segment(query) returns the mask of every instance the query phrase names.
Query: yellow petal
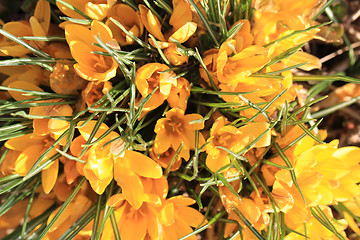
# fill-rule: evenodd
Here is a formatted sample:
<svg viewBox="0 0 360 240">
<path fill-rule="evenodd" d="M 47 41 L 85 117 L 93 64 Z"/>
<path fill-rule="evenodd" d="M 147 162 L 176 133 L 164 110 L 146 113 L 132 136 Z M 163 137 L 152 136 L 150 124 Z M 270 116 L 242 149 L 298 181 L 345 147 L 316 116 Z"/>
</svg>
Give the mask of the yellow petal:
<svg viewBox="0 0 360 240">
<path fill-rule="evenodd" d="M 164 207 L 161 210 L 159 218 L 161 222 L 164 226 L 170 226 L 175 223 L 175 217 L 176 219 L 175 212 L 175 208 L 173 203 L 169 202 L 170 203 L 166 203 Z"/>
<path fill-rule="evenodd" d="M 160 166 L 154 161 L 150 158 L 138 152 L 133 151 L 129 150 L 125 150 L 125 153 L 124 158 L 129 168 L 137 174 L 144 177 L 155 178 L 160 178 L 162 175 L 162 170 Z"/>
<path fill-rule="evenodd" d="M 166 41 L 161 31 L 161 25 L 159 21 L 153 13 L 147 8 L 143 5 L 140 4 L 139 6 L 140 14 L 141 19 L 145 27 L 153 36 L 159 40 L 164 42 Z"/>
<path fill-rule="evenodd" d="M 80 121 L 78 124 L 78 128 L 82 137 L 87 141 L 95 126 L 97 122 L 94 120 L 92 120 L 85 124 L 84 126 L 84 121 Z M 105 133 L 105 132 L 109 129 L 107 125 L 103 123 L 104 124 L 101 124 L 93 139 L 94 140 L 95 140 Z"/>
<path fill-rule="evenodd" d="M 298 68 L 303 70 L 308 71 L 315 69 L 321 69 L 321 65 L 322 66 L 320 59 L 310 54 L 305 52 L 300 51 L 296 53 L 283 61 L 290 66 L 295 65 L 301 63 L 308 63 Z"/>
<path fill-rule="evenodd" d="M 35 134 L 31 133 L 22 136 L 10 139 L 9 140 L 5 142 L 5 147 L 12 150 L 21 151 L 28 147 L 32 144 L 36 145 L 40 144 L 41 145 L 43 143 L 44 137 L 38 136 Z"/>
<path fill-rule="evenodd" d="M 47 34 L 48 30 L 49 30 L 50 22 L 51 15 L 50 4 L 48 1 L 44 0 L 39 0 L 37 4 L 34 12 L 34 16 L 40 24 L 45 34 Z M 37 36 L 39 35 L 35 35 L 33 36 Z"/>
<path fill-rule="evenodd" d="M 122 165 L 120 163 L 121 160 L 117 160 L 114 167 L 114 177 L 118 184 L 122 189 L 122 193 L 124 197 L 129 203 L 133 208 L 138 209 L 140 208 L 143 202 L 144 195 L 144 191 L 142 183 L 139 177 L 133 172 Z"/>
<path fill-rule="evenodd" d="M 203 221 L 204 219 L 204 217 L 200 212 L 193 208 L 189 207 L 179 207 L 175 210 L 177 210 L 177 216 L 182 219 L 190 225 L 190 226 L 195 227 L 199 226 Z"/>
<path fill-rule="evenodd" d="M 105 43 L 106 43 L 113 39 L 113 36 L 111 31 L 110 28 L 103 23 L 99 21 L 93 21 L 91 25 L 91 36 L 93 40 L 94 44 L 95 43 L 98 41 L 94 38 L 99 35 L 100 39 Z M 100 47 L 99 49 L 101 49 Z"/>
<path fill-rule="evenodd" d="M 271 131 L 267 131 L 268 130 L 269 128 L 269 124 L 264 122 L 256 122 L 254 123 L 250 123 L 238 129 L 244 134 L 244 135 L 249 136 L 249 143 L 251 142 L 258 137 L 267 130 L 263 137 L 258 140 L 253 147 L 262 147 L 269 146 L 269 145 L 271 141 Z"/>
<path fill-rule="evenodd" d="M 72 18 L 79 19 L 85 19 L 82 16 L 69 8 L 57 1 L 56 0 L 56 4 L 60 11 L 66 15 Z M 64 0 L 64 2 L 66 2 L 83 12 L 85 11 L 85 4 L 89 1 L 87 0 Z"/>
<path fill-rule="evenodd" d="M 120 231 L 120 235 L 121 239 L 144 239 L 146 232 L 147 225 L 145 216 L 139 213 L 135 213 L 135 216 L 127 218 L 127 220 L 122 224 L 124 225 L 119 227 L 121 227 Z"/>
<path fill-rule="evenodd" d="M 173 39 L 181 43 L 183 43 L 187 41 L 196 31 L 197 27 L 197 24 L 193 22 L 189 22 L 187 23 L 181 27 L 174 33 L 169 37 L 170 40 Z"/>
<path fill-rule="evenodd" d="M 24 150 L 22 152 L 16 160 L 15 171 L 18 175 L 25 176 L 29 171 L 40 156 L 44 150 L 44 146 L 41 144 L 35 144 L 28 147 Z"/>
<path fill-rule="evenodd" d="M 169 21 L 170 25 L 172 25 L 174 29 L 178 29 L 184 25 L 188 22 L 191 22 L 192 18 L 192 11 L 189 3 L 185 0 L 174 0 L 172 1 L 173 5 L 173 13 L 172 13 Z"/>
<path fill-rule="evenodd" d="M 37 86 L 31 83 L 23 81 L 14 81 L 8 85 L 8 87 L 13 88 L 21 89 L 26 90 L 36 91 L 43 92 L 43 90 Z M 10 95 L 17 101 L 20 101 L 34 98 L 34 96 L 27 96 L 23 94 L 27 94 L 26 92 L 16 91 L 9 91 Z"/>
<path fill-rule="evenodd" d="M 59 166 L 59 162 L 60 161 L 56 160 L 51 164 L 51 166 L 46 169 L 42 171 L 42 184 L 44 192 L 47 194 L 51 191 L 55 184 L 57 179 Z"/>
<path fill-rule="evenodd" d="M 67 24 L 65 27 L 65 35 L 66 39 L 69 44 L 73 41 L 80 41 L 85 43 L 86 45 L 91 46 L 92 42 L 91 34 L 90 30 L 86 27 L 81 25 L 75 24 Z"/>
</svg>

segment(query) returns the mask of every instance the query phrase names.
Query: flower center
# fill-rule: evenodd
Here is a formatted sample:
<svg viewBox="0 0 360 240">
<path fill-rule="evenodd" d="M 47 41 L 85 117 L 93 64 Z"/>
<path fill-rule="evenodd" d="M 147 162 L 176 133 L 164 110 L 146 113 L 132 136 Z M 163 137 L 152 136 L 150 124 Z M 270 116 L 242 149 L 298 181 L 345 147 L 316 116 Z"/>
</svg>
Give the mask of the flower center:
<svg viewBox="0 0 360 240">
<path fill-rule="evenodd" d="M 174 116 L 170 118 L 165 125 L 166 130 L 169 134 L 180 135 L 184 130 L 184 125 L 182 121 L 182 120 L 177 117 Z"/>
</svg>

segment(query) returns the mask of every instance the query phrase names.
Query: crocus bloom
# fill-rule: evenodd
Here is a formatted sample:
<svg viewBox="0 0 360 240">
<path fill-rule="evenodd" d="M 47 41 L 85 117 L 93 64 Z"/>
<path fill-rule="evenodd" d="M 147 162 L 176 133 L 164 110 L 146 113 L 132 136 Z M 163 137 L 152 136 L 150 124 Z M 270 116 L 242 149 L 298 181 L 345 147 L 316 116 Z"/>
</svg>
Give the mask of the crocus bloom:
<svg viewBox="0 0 360 240">
<path fill-rule="evenodd" d="M 143 5 L 139 5 L 141 19 L 146 29 L 158 40 L 158 44 L 161 49 L 165 49 L 164 52 L 168 59 L 171 64 L 176 65 L 181 65 L 187 61 L 188 57 L 179 51 L 176 50 L 176 45 L 172 40 L 182 43 L 186 42 L 195 32 L 197 28 L 197 24 L 192 21 L 192 13 L 190 5 L 187 1 L 183 0 L 173 0 L 173 12 L 170 18 L 169 23 L 173 26 L 172 30 L 164 35 L 161 31 L 161 26 L 160 22 L 152 12 L 147 8 Z M 156 45 L 151 41 L 149 42 L 153 45 Z"/>
<path fill-rule="evenodd" d="M 310 27 L 314 24 L 310 17 L 316 12 L 316 8 L 320 6 L 326 2 L 315 0 L 305 1 L 300 12 L 297 4 L 295 4 L 281 0 L 282 1 L 273 1 L 269 2 L 259 1 L 257 9 L 254 14 L 252 32 L 254 35 L 255 43 L 259 45 L 264 45 L 290 34 L 296 30 L 303 30 Z M 314 30 L 299 33 L 278 42 L 278 43 L 271 45 L 271 56 L 274 57 L 291 48 L 309 41 L 314 38 L 319 29 L 312 29 Z M 309 63 L 299 68 L 309 70 L 322 67 L 319 59 L 307 53 L 299 51 L 292 56 L 283 60 L 283 62 L 289 66 L 301 63 Z"/>
<path fill-rule="evenodd" d="M 76 220 L 80 218 L 90 207 L 92 205 L 92 201 L 86 196 L 79 193 L 72 202 L 68 205 L 64 211 L 57 220 L 52 226 L 46 236 L 46 239 L 59 239 L 62 234 L 74 224 Z M 91 233 L 92 225 L 92 221 L 77 235 L 80 237 L 90 237 Z M 48 225 L 60 208 L 60 207 L 52 213 L 49 217 L 47 222 Z"/>
<path fill-rule="evenodd" d="M 171 90 L 173 86 L 177 86 L 177 80 L 175 77 L 175 73 L 171 71 L 167 71 L 170 69 L 166 65 L 158 63 L 148 63 L 141 67 L 136 71 L 135 83 L 138 90 L 142 96 L 143 99 L 150 94 L 154 89 L 155 91 L 149 100 L 145 103 L 145 108 L 149 108 L 151 110 L 159 106 L 167 99 L 170 94 Z M 155 90 L 156 86 L 159 89 Z"/>
<path fill-rule="evenodd" d="M 48 136 L 39 136 L 33 133 L 10 139 L 5 143 L 5 147 L 13 151 L 17 151 L 19 154 L 16 159 L 14 172 L 22 176 L 26 176 L 35 163 L 39 158 L 48 148 L 54 144 L 54 140 Z M 42 185 L 45 193 L 49 193 L 53 187 L 56 181 L 58 173 L 59 163 L 58 158 L 42 170 Z M 45 162 L 57 152 L 56 149 L 60 147 L 55 146 L 50 152 L 43 157 L 41 163 Z"/>
<path fill-rule="evenodd" d="M 102 20 L 107 16 L 108 12 L 112 6 L 116 3 L 116 0 L 64 0 L 64 2 L 71 4 L 71 5 L 87 15 L 89 17 L 94 20 Z M 84 17 L 67 7 L 59 2 L 56 2 L 57 7 L 66 15 L 72 18 L 79 19 L 84 19 Z"/>
<path fill-rule="evenodd" d="M 0 38 L 0 55 L 3 56 L 9 56 L 20 57 L 25 55 L 31 51 L 20 45 L 6 38 L 5 36 L 1 35 Z M 20 22 L 11 22 L 4 24 L 2 28 L 6 31 L 18 37 L 26 35 L 31 37 L 32 33 L 31 27 L 27 24 L 19 21 Z"/>
<path fill-rule="evenodd" d="M 146 200 L 148 195 L 145 193 L 144 186 L 140 177 L 155 179 L 161 178 L 162 174 L 162 170 L 160 166 L 154 161 L 150 158 L 138 152 L 132 151 L 126 149 L 122 157 L 115 158 L 114 169 L 114 178 L 121 187 L 123 196 L 134 209 L 139 209 Z"/>
<path fill-rule="evenodd" d="M 299 234 L 305 234 L 309 239 L 316 240 L 320 240 L 324 239 L 335 240 L 340 238 L 337 236 L 323 225 L 314 217 L 312 216 L 310 220 L 294 229 L 296 233 L 292 232 L 285 237 L 284 240 L 301 240 L 305 237 Z M 345 239 L 348 239 L 344 230 L 347 228 L 347 222 L 343 219 L 335 219 L 331 211 L 330 207 L 321 205 L 323 206 L 320 206 L 321 210 L 335 228 L 338 233 Z"/>
<path fill-rule="evenodd" d="M 195 145 L 195 131 L 203 129 L 205 123 L 202 121 L 202 116 L 198 114 L 190 114 L 184 115 L 184 111 L 175 107 L 166 113 L 166 118 L 159 119 L 156 124 L 155 129 L 156 136 L 154 146 L 154 153 L 161 154 L 165 152 L 171 147 L 176 150 L 183 142 L 183 147 L 179 155 L 186 160 L 188 160 L 190 156 L 189 153 L 189 149 L 194 150 L 196 146 Z M 198 147 L 202 146 L 205 142 L 203 136 L 199 133 Z M 197 120 L 199 122 L 190 122 Z"/>
<path fill-rule="evenodd" d="M 178 239 L 194 231 L 192 228 L 199 227 L 202 223 L 206 224 L 207 222 L 203 215 L 195 209 L 188 206 L 195 204 L 195 200 L 188 197 L 182 196 L 176 196 L 166 200 L 163 205 L 159 216 L 159 220 L 163 226 L 163 234 L 164 240 Z M 195 235 L 191 235 L 188 239 L 195 240 L 197 239 Z"/>
<path fill-rule="evenodd" d="M 82 99 L 86 104 L 89 107 L 96 103 L 99 100 L 108 92 L 112 89 L 112 85 L 111 82 L 105 81 L 107 82 L 89 82 L 86 86 L 86 88 L 82 91 L 81 95 Z"/>
<path fill-rule="evenodd" d="M 76 24 L 70 24 L 66 25 L 65 30 L 66 39 L 70 47 L 71 53 L 73 57 L 77 62 L 74 66 L 74 68 L 77 74 L 84 79 L 90 81 L 107 81 L 116 75 L 117 63 L 113 58 L 93 53 L 95 51 L 105 51 L 100 47 L 95 46 L 94 43 L 98 43 L 94 37 L 99 36 L 102 41 L 106 44 L 113 39 L 112 33 L 108 26 L 101 22 L 93 20 L 90 31 L 87 27 Z"/>
<path fill-rule="evenodd" d="M 33 121 L 34 133 L 40 136 L 44 136 L 50 134 L 50 136 L 56 140 L 69 128 L 70 124 L 68 121 L 64 120 L 57 119 L 55 118 L 49 119 L 43 118 L 45 119 L 34 119 Z M 62 105 L 58 105 L 38 106 L 30 108 L 30 115 L 39 116 L 72 116 L 72 108 L 67 103 Z M 63 138 L 60 142 L 61 146 L 66 144 L 66 138 Z M 46 102 L 50 103 L 51 101 L 46 100 L 48 101 L 43 102 Z"/>
<path fill-rule="evenodd" d="M 224 186 L 220 186 L 219 191 L 222 203 L 227 211 L 229 216 L 228 218 L 237 221 L 244 229 L 243 234 L 246 239 L 256 239 L 251 232 L 240 218 L 237 213 L 237 211 L 241 212 L 244 216 L 251 224 L 255 228 L 259 231 L 263 230 L 268 226 L 270 218 L 269 213 L 268 215 L 269 210 L 262 201 L 259 196 L 255 198 L 256 194 L 250 194 L 255 199 L 244 197 L 239 197 L 234 195 L 228 188 Z M 225 228 L 225 236 L 227 236 L 237 228 L 237 225 L 231 224 L 227 224 Z"/>
<path fill-rule="evenodd" d="M 223 43 L 220 48 L 217 59 L 217 75 L 219 82 L 230 85 L 235 86 L 241 81 L 246 81 L 245 79 L 253 73 L 259 70 L 270 60 L 267 56 L 268 52 L 265 48 L 257 45 L 253 45 L 248 47 L 244 49 L 237 50 L 236 48 L 238 44 L 235 40 L 230 40 Z"/>
<path fill-rule="evenodd" d="M 80 158 L 86 161 L 86 165 L 78 162 L 76 164 L 78 172 L 83 175 L 88 179 L 90 184 L 94 191 L 98 194 L 102 194 L 106 188 L 113 178 L 113 170 L 114 162 L 113 155 L 111 152 L 111 144 L 104 144 L 119 136 L 117 133 L 113 132 L 100 141 L 90 146 L 81 158 L 80 155 L 83 150 L 83 146 L 89 139 L 91 133 L 94 128 L 96 121 L 91 121 L 86 124 L 82 126 L 83 122 L 79 122 L 79 130 L 81 135 L 75 138 L 70 147 L 71 153 L 75 156 Z M 102 123 L 101 125 L 93 138 L 93 142 L 97 139 L 108 130 L 108 126 Z"/>
<path fill-rule="evenodd" d="M 175 88 L 174 84 L 171 89 L 170 94 L 167 99 L 167 103 L 168 102 L 170 107 L 175 108 L 179 108 L 185 111 L 187 107 L 187 102 L 188 98 L 190 95 L 190 91 L 191 87 L 189 82 L 184 78 L 182 77 L 178 77 L 177 80 L 177 85 Z"/>
<path fill-rule="evenodd" d="M 132 9 L 129 5 L 125 4 L 118 4 L 113 6 L 108 13 L 108 19 L 105 24 L 112 30 L 115 39 L 122 45 L 129 45 L 134 43 L 134 40 L 123 32 L 123 31 L 110 20 L 111 17 L 120 23 L 130 32 L 136 37 L 142 36 L 143 32 L 143 25 L 139 14 Z"/>
<path fill-rule="evenodd" d="M 34 16 L 30 17 L 29 22 L 21 21 L 11 22 L 4 24 L 2 28 L 6 31 L 18 37 L 25 36 L 46 36 L 49 29 L 50 21 L 50 4 L 45 0 L 39 0 L 37 4 L 35 9 Z M 30 51 L 24 47 L 12 41 L 1 35 L 0 38 L 0 56 L 15 56 L 20 57 L 26 54 L 30 53 Z M 45 42 L 37 41 L 25 41 L 34 47 L 41 48 L 45 46 Z"/>
<path fill-rule="evenodd" d="M 248 144 L 249 144 L 257 137 L 268 129 L 268 123 L 261 122 L 257 123 L 250 123 L 242 127 L 238 128 L 231 125 L 227 125 L 227 120 L 223 117 L 217 118 L 210 131 L 210 137 L 207 141 L 210 143 L 206 146 L 206 151 L 208 155 L 206 159 L 206 164 L 211 171 L 215 172 L 221 170 L 222 172 L 227 170 L 231 161 L 229 155 L 229 153 L 222 149 L 217 147 L 222 147 L 226 148 L 231 151 L 236 153 L 244 148 Z M 269 145 L 270 141 L 270 130 L 252 147 L 263 147 Z"/>
<path fill-rule="evenodd" d="M 135 208 L 124 198 L 123 194 L 116 194 L 110 198 L 107 204 L 112 207 L 115 208 L 114 212 L 119 230 L 121 239 L 125 240 L 146 239 L 161 239 L 161 230 L 162 230 L 157 214 L 158 211 L 156 205 L 149 203 L 145 203 L 139 208 Z M 101 239 L 106 240 L 111 239 L 115 239 L 111 222 L 108 220 L 105 225 L 103 233 Z"/>
<path fill-rule="evenodd" d="M 150 157 L 155 161 L 161 166 L 164 168 L 167 168 L 170 163 L 175 155 L 176 149 L 174 150 L 171 146 L 168 150 L 161 154 L 156 154 L 154 150 L 154 145 L 151 149 L 150 153 Z M 173 164 L 170 169 L 172 171 L 176 171 L 181 165 L 181 157 L 179 156 L 177 156 Z"/>
</svg>

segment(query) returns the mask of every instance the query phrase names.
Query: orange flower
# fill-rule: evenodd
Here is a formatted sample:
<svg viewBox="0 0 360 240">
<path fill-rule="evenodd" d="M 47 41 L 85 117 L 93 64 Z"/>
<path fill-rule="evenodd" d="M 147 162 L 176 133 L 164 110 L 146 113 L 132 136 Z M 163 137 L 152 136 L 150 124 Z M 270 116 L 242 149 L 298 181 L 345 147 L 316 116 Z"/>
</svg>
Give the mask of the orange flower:
<svg viewBox="0 0 360 240">
<path fill-rule="evenodd" d="M 89 82 L 86 87 L 81 93 L 82 99 L 86 104 L 89 107 L 96 103 L 99 100 L 108 92 L 112 89 L 112 85 L 111 82 L 107 82 Z"/>
<path fill-rule="evenodd" d="M 231 125 L 225 125 L 229 122 L 223 117 L 217 118 L 210 131 L 210 137 L 207 141 L 210 143 L 206 146 L 206 151 L 208 155 L 206 159 L 206 164 L 210 170 L 214 172 L 218 171 L 222 168 L 222 172 L 226 171 L 229 167 L 223 168 L 231 163 L 231 161 L 228 152 L 217 147 L 224 147 L 231 151 L 236 153 L 243 149 L 246 145 L 250 143 L 261 134 L 267 130 L 269 125 L 263 122 L 255 123 L 250 123 L 242 127 L 238 128 Z M 270 131 L 269 131 L 252 147 L 263 147 L 269 145 L 270 141 Z"/>
<path fill-rule="evenodd" d="M 19 153 L 18 157 L 16 158 L 14 172 L 22 176 L 26 176 L 35 163 L 44 152 L 47 149 L 54 144 L 54 140 L 48 136 L 39 136 L 33 133 L 11 139 L 5 142 L 5 147 L 11 150 Z M 59 165 L 58 158 L 42 170 L 42 185 L 45 193 L 49 193 L 53 187 L 56 181 L 58 173 Z M 56 146 L 49 153 L 45 155 L 41 161 L 42 164 L 44 162 L 57 153 L 56 149 L 60 147 Z"/>
<path fill-rule="evenodd" d="M 79 162 L 76 163 L 77 169 L 80 174 L 85 176 L 88 180 L 93 190 L 98 194 L 102 194 L 106 188 L 113 178 L 114 157 L 111 151 L 111 144 L 104 145 L 111 140 L 120 136 L 116 133 L 112 131 L 110 134 L 100 141 L 92 145 L 86 150 L 85 154 L 80 158 L 87 162 L 83 164 Z M 83 149 L 83 144 L 90 139 L 89 137 L 94 128 L 96 121 L 92 120 L 82 127 L 83 122 L 79 122 L 79 130 L 81 135 L 76 138 L 72 143 L 70 147 L 71 152 L 74 156 L 79 157 Z M 108 130 L 108 126 L 101 124 L 93 139 L 94 142 L 98 138 Z"/>
<path fill-rule="evenodd" d="M 173 65 L 181 65 L 188 61 L 188 57 L 176 49 L 177 49 L 176 45 L 172 40 L 182 43 L 186 42 L 195 32 L 197 28 L 197 24 L 192 21 L 192 13 L 190 5 L 187 1 L 183 0 L 173 0 L 173 12 L 170 18 L 169 22 L 173 27 L 171 31 L 164 36 L 161 30 L 161 26 L 160 22 L 154 14 L 147 8 L 143 5 L 139 5 L 140 15 L 142 21 L 145 27 L 155 38 L 159 40 L 158 43 L 161 49 L 165 49 L 164 51 L 169 61 Z M 151 39 L 150 43 L 155 46 L 155 44 Z"/>
<path fill-rule="evenodd" d="M 6 38 L 5 36 L 1 35 L 0 38 L 0 56 L 9 56 L 20 57 L 25 55 L 31 51 L 28 49 Z M 5 23 L 2 28 L 3 30 L 8 32 L 18 37 L 26 35 L 24 36 L 32 36 L 32 32 L 31 27 L 27 24 L 23 22 L 17 21 L 19 22 L 13 22 Z"/>
<path fill-rule="evenodd" d="M 204 121 L 193 123 L 190 121 L 202 120 L 202 116 L 198 114 L 190 114 L 184 115 L 184 111 L 175 107 L 166 113 L 166 118 L 159 119 L 157 122 L 154 130 L 156 134 L 154 145 L 154 152 L 157 154 L 161 154 L 166 152 L 171 147 L 174 149 L 178 149 L 183 142 L 183 147 L 179 155 L 186 160 L 190 158 L 189 150 L 194 150 L 196 146 L 195 145 L 195 131 L 203 129 L 204 125 Z M 199 133 L 199 138 L 198 147 L 202 146 L 205 142 L 203 137 L 201 133 Z"/>
<path fill-rule="evenodd" d="M 261 198 L 257 196 L 255 192 L 251 194 L 252 198 L 242 197 L 235 196 L 226 186 L 219 187 L 219 191 L 222 203 L 228 213 L 228 218 L 236 221 L 244 228 L 243 234 L 246 239 L 256 239 L 255 237 L 241 219 L 238 214 L 239 211 L 250 223 L 253 227 L 259 231 L 264 230 L 268 226 L 270 218 L 269 214 L 267 213 L 271 211 L 268 203 L 265 204 Z M 239 226 L 234 224 L 226 224 L 224 236 L 227 237 Z"/>
<path fill-rule="evenodd" d="M 173 86 L 177 86 L 177 81 L 175 77 L 175 73 L 171 71 L 167 71 L 170 69 L 166 65 L 158 63 L 148 63 L 138 69 L 136 73 L 135 83 L 138 90 L 142 96 L 143 99 L 150 94 L 157 86 L 158 88 L 147 102 L 145 105 L 145 109 L 148 108 L 151 110 L 159 106 L 167 99 L 170 94 L 171 90 Z"/>
<path fill-rule="evenodd" d="M 150 157 L 155 161 L 161 166 L 164 168 L 167 168 L 170 163 L 172 159 L 175 155 L 176 149 L 174 150 L 171 146 L 168 150 L 161 154 L 156 154 L 154 151 L 154 145 L 151 149 L 150 153 Z M 174 163 L 170 169 L 172 171 L 176 171 L 181 165 L 181 157 L 179 156 L 177 156 Z"/>
<path fill-rule="evenodd" d="M 210 74 L 211 78 L 216 86 L 219 86 L 219 83 L 217 75 L 217 61 L 219 49 L 211 49 L 209 50 L 204 52 L 203 57 L 203 61 L 207 69 Z M 205 70 L 202 66 L 200 66 L 199 71 L 202 78 L 203 79 L 211 86 L 209 76 L 208 76 L 206 71 Z"/>
<path fill-rule="evenodd" d="M 122 193 L 124 197 L 132 207 L 136 210 L 140 208 L 144 202 L 146 202 L 148 198 L 148 195 L 145 191 L 143 183 L 141 177 L 153 179 L 158 179 L 162 177 L 162 170 L 160 166 L 150 158 L 138 152 L 133 151 L 129 150 L 125 150 L 124 155 L 121 157 L 115 158 L 114 169 L 114 177 L 118 184 L 122 189 Z"/>
<path fill-rule="evenodd" d="M 114 35 L 114 37 L 122 46 L 127 45 L 134 44 L 134 40 L 127 35 L 117 26 L 109 19 L 112 18 L 116 20 L 120 23 L 130 32 L 136 37 L 141 37 L 143 33 L 143 25 L 139 14 L 132 9 L 129 5 L 125 4 L 117 4 L 111 8 L 108 14 L 108 19 L 105 24 L 110 28 Z"/>
<path fill-rule="evenodd" d="M 218 55 L 217 62 L 217 76 L 220 83 L 231 85 L 235 87 L 239 82 L 245 82 L 247 77 L 253 73 L 259 70 L 270 60 L 267 56 L 268 52 L 265 48 L 255 45 L 250 46 L 244 49 L 235 49 L 239 44 L 234 40 L 230 40 L 223 43 L 220 48 Z M 233 54 L 233 56 L 229 56 Z"/>
<path fill-rule="evenodd" d="M 188 197 L 182 196 L 176 196 L 166 200 L 163 205 L 160 212 L 159 219 L 163 227 L 163 234 L 164 240 L 178 239 L 194 231 L 191 227 L 195 228 L 200 226 L 202 223 L 206 224 L 207 222 L 203 215 L 195 209 L 188 206 L 195 204 L 195 200 Z M 188 237 L 187 239 L 195 240 L 197 239 L 195 235 Z"/>
<path fill-rule="evenodd" d="M 299 12 L 298 5 L 281 0 L 282 1 L 274 1 L 259 3 L 257 9 L 254 14 L 252 29 L 255 39 L 255 43 L 258 45 L 264 45 L 290 34 L 296 30 L 303 30 L 316 24 L 310 18 L 325 1 L 312 0 L 306 1 Z M 314 30 L 299 33 L 278 42 L 270 47 L 271 57 L 274 57 L 291 48 L 309 41 L 314 38 L 319 29 L 312 29 Z M 292 56 L 282 61 L 284 63 L 289 66 L 301 63 L 309 63 L 299 68 L 305 70 L 309 70 L 322 67 L 319 59 L 305 52 L 299 51 Z"/>
<path fill-rule="evenodd" d="M 116 0 L 63 0 L 79 10 L 84 13 L 89 17 L 94 20 L 102 20 L 107 16 L 108 12 L 112 6 L 116 3 Z M 84 17 L 69 8 L 57 1 L 56 4 L 60 11 L 66 15 L 72 18 L 79 19 L 84 19 Z"/>
<path fill-rule="evenodd" d="M 30 17 L 29 22 L 22 21 L 12 22 L 7 23 L 2 26 L 3 30 L 4 30 L 18 37 L 25 36 L 44 36 L 48 33 L 50 22 L 50 4 L 45 0 L 39 0 L 37 3 L 34 14 L 34 16 Z M 0 38 L 0 56 L 12 56 L 21 57 L 31 52 L 24 47 L 16 43 L 11 41 L 5 37 L 1 35 Z M 44 47 L 46 43 L 43 41 L 25 41 L 34 47 L 39 48 Z"/>
<path fill-rule="evenodd" d="M 38 135 L 43 136 L 50 134 L 50 136 L 56 140 L 69 128 L 70 124 L 68 121 L 64 120 L 57 119 L 55 118 L 49 119 L 43 118 L 45 119 L 34 119 L 33 122 L 34 133 Z M 52 105 L 44 106 L 30 107 L 30 115 L 39 116 L 72 116 L 72 109 L 69 105 L 65 104 L 61 105 Z M 63 138 L 60 142 L 61 146 L 66 144 L 66 138 Z M 52 101 L 45 100 L 44 102 L 52 103 Z"/>
<path fill-rule="evenodd" d="M 112 78 L 116 75 L 117 65 L 116 61 L 113 58 L 93 53 L 95 51 L 103 51 L 103 49 L 94 45 L 94 43 L 98 43 L 94 37 L 99 36 L 104 43 L 107 43 L 113 39 L 112 31 L 104 24 L 98 21 L 93 21 L 90 30 L 87 27 L 75 24 L 70 24 L 66 25 L 65 30 L 66 39 L 70 47 L 71 53 L 73 57 L 77 62 L 74 67 L 77 74 L 84 79 L 90 81 L 106 81 Z"/>
<path fill-rule="evenodd" d="M 189 82 L 184 78 L 182 77 L 178 77 L 177 80 L 177 85 L 175 88 L 174 84 L 171 89 L 170 93 L 167 99 L 167 101 L 172 108 L 179 108 L 185 111 L 187 107 L 187 102 L 188 98 L 190 95 L 190 91 L 191 87 Z"/>
<path fill-rule="evenodd" d="M 125 240 L 142 239 L 161 239 L 161 227 L 160 223 L 158 219 L 156 205 L 149 203 L 145 203 L 139 208 L 133 208 L 131 204 L 124 198 L 123 194 L 117 194 L 112 196 L 106 204 L 116 209 L 114 211 L 121 239 Z M 115 239 L 111 222 L 108 220 L 105 224 L 101 239 L 108 240 Z"/>
<path fill-rule="evenodd" d="M 77 219 L 78 219 L 89 209 L 93 202 L 86 196 L 79 193 L 71 203 L 66 207 L 64 211 L 52 226 L 47 234 L 45 239 L 51 240 L 52 239 L 59 239 L 63 233 L 73 225 Z M 92 226 L 93 222 L 91 222 L 76 236 L 80 237 L 84 237 L 89 238 L 91 235 Z M 56 209 L 48 218 L 47 222 L 48 225 L 60 208 Z"/>
<path fill-rule="evenodd" d="M 299 234 L 306 234 L 308 239 L 317 240 L 326 239 L 335 240 L 340 238 L 331 231 L 319 222 L 316 218 L 312 216 L 310 220 L 305 223 L 294 229 L 297 233 L 293 232 L 287 235 L 283 240 L 301 240 L 305 237 Z M 335 228 L 338 233 L 346 239 L 348 239 L 344 230 L 346 229 L 348 225 L 344 219 L 335 219 L 331 211 L 330 207 L 321 205 L 320 207 L 322 212 L 323 212 L 327 219 L 329 219 L 331 223 Z"/>
</svg>

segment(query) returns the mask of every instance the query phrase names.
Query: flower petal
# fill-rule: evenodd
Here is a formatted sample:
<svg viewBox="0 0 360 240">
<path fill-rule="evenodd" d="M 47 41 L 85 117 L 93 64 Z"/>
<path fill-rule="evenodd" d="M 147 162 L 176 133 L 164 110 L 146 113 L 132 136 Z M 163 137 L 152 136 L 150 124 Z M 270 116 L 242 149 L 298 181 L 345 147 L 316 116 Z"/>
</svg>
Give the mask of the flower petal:
<svg viewBox="0 0 360 240">
<path fill-rule="evenodd" d="M 125 150 L 125 153 L 124 158 L 129 168 L 137 174 L 144 177 L 154 178 L 156 179 L 161 177 L 162 175 L 162 170 L 160 166 L 154 161 L 150 158 L 138 152 L 133 151 L 129 150 Z"/>
</svg>

